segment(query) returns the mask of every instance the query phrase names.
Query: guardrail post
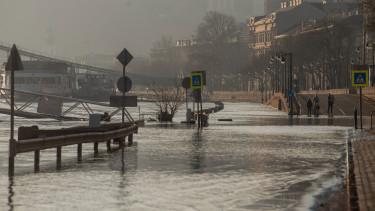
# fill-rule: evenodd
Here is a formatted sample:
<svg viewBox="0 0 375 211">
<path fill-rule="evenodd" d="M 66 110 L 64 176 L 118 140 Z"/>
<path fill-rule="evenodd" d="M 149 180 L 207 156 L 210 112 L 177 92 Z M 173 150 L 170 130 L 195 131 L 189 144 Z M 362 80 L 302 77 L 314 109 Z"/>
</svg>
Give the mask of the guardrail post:
<svg viewBox="0 0 375 211">
<path fill-rule="evenodd" d="M 39 169 L 40 157 L 40 152 L 41 151 L 37 150 L 35 151 L 34 152 L 34 172 L 39 172 L 40 168 Z"/>
<path fill-rule="evenodd" d="M 128 137 L 128 146 L 132 146 L 133 144 L 133 134 L 130 134 Z"/>
<path fill-rule="evenodd" d="M 77 145 L 77 162 L 82 162 L 82 144 L 81 143 Z"/>
<path fill-rule="evenodd" d="M 62 147 L 60 146 L 56 148 L 56 169 L 59 170 L 61 169 L 61 155 Z"/>
<path fill-rule="evenodd" d="M 94 145 L 94 157 L 97 157 L 99 153 L 98 146 L 99 145 L 98 142 L 95 142 Z"/>
</svg>

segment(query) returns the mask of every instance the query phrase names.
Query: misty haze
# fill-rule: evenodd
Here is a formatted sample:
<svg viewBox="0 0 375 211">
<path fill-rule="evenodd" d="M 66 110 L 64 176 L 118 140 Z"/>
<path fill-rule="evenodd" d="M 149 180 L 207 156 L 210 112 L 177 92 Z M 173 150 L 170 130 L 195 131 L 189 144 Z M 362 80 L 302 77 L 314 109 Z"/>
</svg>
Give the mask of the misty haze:
<svg viewBox="0 0 375 211">
<path fill-rule="evenodd" d="M 375 133 L 373 120 L 375 112 L 375 0 L 0 0 L 0 211 L 67 210 L 135 210 L 186 211 L 190 210 L 315 211 L 375 211 Z"/>
</svg>

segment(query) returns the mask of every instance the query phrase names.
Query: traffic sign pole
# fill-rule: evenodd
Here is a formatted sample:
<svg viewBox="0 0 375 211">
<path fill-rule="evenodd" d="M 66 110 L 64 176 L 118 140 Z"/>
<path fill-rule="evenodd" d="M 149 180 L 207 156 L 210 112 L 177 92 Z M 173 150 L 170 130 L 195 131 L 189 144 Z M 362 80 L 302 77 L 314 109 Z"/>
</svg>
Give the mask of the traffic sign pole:
<svg viewBox="0 0 375 211">
<path fill-rule="evenodd" d="M 363 112 L 362 107 L 362 87 L 360 87 L 360 126 L 362 131 L 363 127 L 363 115 L 362 110 Z"/>
<path fill-rule="evenodd" d="M 359 95 L 360 119 L 360 128 L 363 129 L 363 100 L 362 91 L 363 87 L 368 87 L 369 85 L 369 77 L 370 79 L 369 69 L 368 65 L 353 65 L 352 76 L 352 86 L 355 87 L 359 87 L 360 97 Z"/>
<path fill-rule="evenodd" d="M 10 104 L 11 109 L 10 122 L 10 131 L 9 150 L 9 166 L 8 173 L 10 177 L 14 176 L 14 169 L 15 153 L 15 149 L 14 130 L 14 74 L 15 76 L 14 71 L 13 69 L 11 72 L 10 80 L 11 84 L 11 100 Z"/>
<path fill-rule="evenodd" d="M 133 58 L 133 57 L 127 49 L 126 48 L 116 57 L 123 66 L 123 76 L 124 80 L 123 83 L 124 88 L 126 88 L 125 71 L 126 66 L 128 65 Z M 123 104 L 122 109 L 122 125 L 124 125 L 125 121 L 125 107 Z M 127 91 L 123 91 L 122 94 L 124 100 L 125 97 L 125 92 Z"/>
<path fill-rule="evenodd" d="M 125 108 L 123 105 L 122 110 L 122 126 L 124 126 L 125 122 Z M 123 78 L 125 78 L 126 74 L 125 76 L 126 67 L 127 66 L 123 65 Z M 122 95 L 124 99 L 125 97 L 125 92 L 122 92 Z M 126 87 L 126 80 L 122 80 L 124 81 L 124 87 Z"/>
<path fill-rule="evenodd" d="M 14 175 L 14 166 L 16 146 L 16 141 L 14 138 L 14 89 L 14 85 L 15 71 L 23 70 L 23 65 L 18 51 L 16 46 L 14 45 L 13 45 L 5 68 L 6 71 L 10 71 L 10 82 L 11 94 L 10 99 L 11 97 L 10 108 L 11 113 L 10 118 L 10 129 L 9 150 L 9 156 L 8 169 L 8 173 L 9 177 L 15 176 Z"/>
</svg>

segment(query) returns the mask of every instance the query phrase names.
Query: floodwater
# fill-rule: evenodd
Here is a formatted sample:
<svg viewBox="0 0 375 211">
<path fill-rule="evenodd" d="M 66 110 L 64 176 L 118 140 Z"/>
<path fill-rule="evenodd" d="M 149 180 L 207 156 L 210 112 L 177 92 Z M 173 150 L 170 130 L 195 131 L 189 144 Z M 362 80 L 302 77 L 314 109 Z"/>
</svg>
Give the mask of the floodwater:
<svg viewBox="0 0 375 211">
<path fill-rule="evenodd" d="M 76 146 L 62 148 L 63 170 L 55 171 L 55 150 L 46 150 L 41 152 L 41 173 L 33 174 L 33 153 L 19 154 L 16 159 L 16 176 L 10 181 L 7 176 L 8 126 L 8 116 L 1 116 L 0 129 L 0 210 L 189 210 L 304 210 L 313 209 L 318 199 L 324 198 L 324 194 L 341 186 L 345 167 L 345 144 L 351 129 L 344 126 L 348 119 L 340 119 L 330 122 L 323 117 L 321 120 L 301 118 L 293 122 L 289 121 L 286 115 L 263 105 L 246 103 L 225 103 L 225 110 L 210 117 L 209 127 L 199 131 L 195 128 L 178 124 L 164 124 L 150 123 L 143 127 L 135 137 L 136 146 L 125 149 L 125 167 L 122 166 L 120 151 L 107 155 L 104 144 L 100 146 L 101 152 L 99 158 L 93 158 L 93 147 L 90 143 L 83 146 L 84 157 L 81 164 L 76 164 Z M 17 117 L 16 126 L 37 124 L 42 128 L 50 128 L 86 124 L 82 122 L 59 122 L 47 120 L 25 120 Z M 152 111 L 152 104 L 143 103 L 142 112 Z M 234 122 L 218 122 L 219 118 L 232 118 Z M 176 123 L 183 119 L 183 111 L 176 118 Z M 130 111 L 137 116 L 137 108 Z"/>
</svg>

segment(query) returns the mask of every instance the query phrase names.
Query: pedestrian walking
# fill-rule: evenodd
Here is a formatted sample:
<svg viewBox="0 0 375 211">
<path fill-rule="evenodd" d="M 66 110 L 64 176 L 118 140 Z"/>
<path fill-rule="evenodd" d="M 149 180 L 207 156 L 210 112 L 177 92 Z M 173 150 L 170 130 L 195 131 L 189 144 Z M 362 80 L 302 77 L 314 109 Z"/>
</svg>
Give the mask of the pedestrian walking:
<svg viewBox="0 0 375 211">
<path fill-rule="evenodd" d="M 313 100 L 314 104 L 314 114 L 317 118 L 319 116 L 319 112 L 320 108 L 319 102 L 320 100 L 317 94 L 316 94 Z"/>
<path fill-rule="evenodd" d="M 308 113 L 308 117 L 311 117 L 312 113 L 312 109 L 313 103 L 310 97 L 307 102 L 307 108 L 308 112 L 306 113 Z"/>
<path fill-rule="evenodd" d="M 333 110 L 334 100 L 334 96 L 329 93 L 328 98 L 328 116 L 333 116 Z"/>
</svg>

